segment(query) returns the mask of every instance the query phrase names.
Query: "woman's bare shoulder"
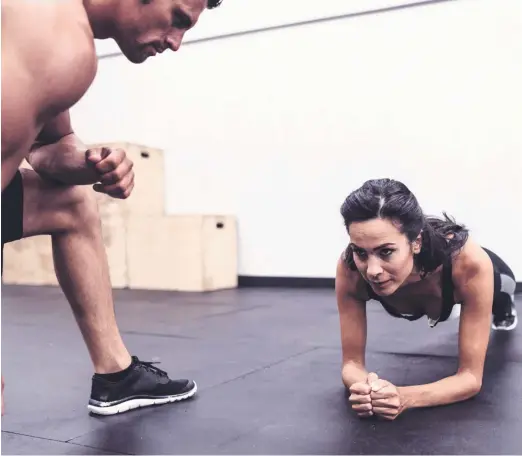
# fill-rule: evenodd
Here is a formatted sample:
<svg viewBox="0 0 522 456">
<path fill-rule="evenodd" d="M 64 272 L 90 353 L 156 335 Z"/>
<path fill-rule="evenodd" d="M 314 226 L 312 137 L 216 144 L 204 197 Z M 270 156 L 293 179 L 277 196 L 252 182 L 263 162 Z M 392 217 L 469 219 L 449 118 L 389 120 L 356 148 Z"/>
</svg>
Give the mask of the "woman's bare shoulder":
<svg viewBox="0 0 522 456">
<path fill-rule="evenodd" d="M 479 243 L 476 242 L 473 238 L 469 237 L 464 245 L 458 253 L 452 258 L 453 272 L 452 270 L 453 279 L 457 288 L 461 288 L 466 287 L 470 280 L 478 276 L 488 276 L 493 273 L 493 268 L 491 260 L 489 256 Z"/>
<path fill-rule="evenodd" d="M 367 301 L 369 298 L 365 281 L 358 270 L 353 270 L 347 265 L 344 254 L 344 251 L 338 259 L 335 283 L 337 295 L 347 295 L 362 301 Z"/>
</svg>

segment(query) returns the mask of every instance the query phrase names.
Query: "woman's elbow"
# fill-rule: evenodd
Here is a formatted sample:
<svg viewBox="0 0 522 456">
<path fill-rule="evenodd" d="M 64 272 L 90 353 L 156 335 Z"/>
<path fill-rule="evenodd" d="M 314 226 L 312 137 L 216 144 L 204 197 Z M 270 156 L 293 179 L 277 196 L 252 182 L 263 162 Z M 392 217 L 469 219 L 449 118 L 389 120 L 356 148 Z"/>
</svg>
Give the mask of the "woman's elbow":
<svg viewBox="0 0 522 456">
<path fill-rule="evenodd" d="M 470 388 L 470 397 L 474 397 L 478 395 L 481 391 L 482 385 L 482 380 L 480 379 L 476 379 L 476 377 Z"/>
<path fill-rule="evenodd" d="M 467 398 L 471 398 L 477 396 L 480 392 L 482 388 L 482 378 L 470 372 L 463 373 L 466 377 L 467 382 L 466 394 Z"/>
</svg>

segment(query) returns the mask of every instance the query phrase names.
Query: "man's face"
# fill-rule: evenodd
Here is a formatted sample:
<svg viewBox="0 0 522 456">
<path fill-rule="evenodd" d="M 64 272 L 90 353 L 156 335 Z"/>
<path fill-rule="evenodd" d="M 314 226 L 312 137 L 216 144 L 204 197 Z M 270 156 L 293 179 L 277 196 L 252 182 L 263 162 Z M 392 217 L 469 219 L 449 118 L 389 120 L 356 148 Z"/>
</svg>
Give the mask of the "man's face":
<svg viewBox="0 0 522 456">
<path fill-rule="evenodd" d="M 120 3 L 121 7 L 117 11 L 115 40 L 121 50 L 128 60 L 136 64 L 144 62 L 147 58 L 167 50 L 177 51 L 181 45 L 185 32 L 194 26 L 207 4 L 207 0 L 128 0 Z"/>
</svg>

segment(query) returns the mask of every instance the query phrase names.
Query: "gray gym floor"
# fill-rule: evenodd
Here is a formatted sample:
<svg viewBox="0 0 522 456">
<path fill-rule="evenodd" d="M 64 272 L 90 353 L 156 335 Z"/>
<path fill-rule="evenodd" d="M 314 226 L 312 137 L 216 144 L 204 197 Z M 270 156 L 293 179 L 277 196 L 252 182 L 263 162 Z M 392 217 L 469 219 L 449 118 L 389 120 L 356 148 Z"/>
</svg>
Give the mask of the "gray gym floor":
<svg viewBox="0 0 522 456">
<path fill-rule="evenodd" d="M 59 288 L 2 286 L 2 372 L 4 376 L 6 413 L 2 420 L 2 454 L 506 454 L 522 453 L 522 325 L 510 333 L 492 333 L 482 394 L 474 399 L 457 405 L 407 412 L 394 422 L 356 419 L 350 410 L 340 379 L 339 327 L 333 290 L 245 289 L 204 294 L 124 291 L 115 292 L 119 324 L 130 351 L 146 361 L 161 359 L 159 366 L 172 376 L 195 378 L 200 392 L 193 400 L 101 418 L 89 415 L 86 408 L 92 372 L 89 357 L 70 310 Z M 431 329 L 425 319 L 414 323 L 389 317 L 378 305 L 369 305 L 368 366 L 384 378 L 401 385 L 434 381 L 453 372 L 457 365 L 457 321 L 448 322 Z M 522 309 L 522 296 L 517 296 L 518 306 Z"/>
</svg>

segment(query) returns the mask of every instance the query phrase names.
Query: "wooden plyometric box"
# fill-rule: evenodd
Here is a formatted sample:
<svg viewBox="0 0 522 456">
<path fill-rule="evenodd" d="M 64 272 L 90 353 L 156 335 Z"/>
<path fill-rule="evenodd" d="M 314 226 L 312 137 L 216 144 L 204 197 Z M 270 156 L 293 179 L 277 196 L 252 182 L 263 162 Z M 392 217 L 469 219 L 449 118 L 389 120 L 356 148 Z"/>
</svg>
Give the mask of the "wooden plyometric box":
<svg viewBox="0 0 522 456">
<path fill-rule="evenodd" d="M 237 230 L 235 217 L 223 215 L 195 215 L 169 216 L 164 214 L 164 167 L 163 154 L 161 150 L 124 142 L 104 143 L 103 146 L 124 148 L 133 161 L 136 178 L 132 195 L 126 200 L 115 199 L 105 194 L 95 193 L 101 217 L 103 240 L 106 250 L 112 287 L 117 288 L 132 288 L 189 291 L 208 291 L 237 287 Z M 48 285 L 58 285 L 54 269 L 51 238 L 47 235 L 15 241 L 4 246 L 3 282 L 7 284 Z M 88 147 L 101 147 L 102 143 Z"/>
<path fill-rule="evenodd" d="M 179 215 L 160 217 L 129 217 L 127 228 L 127 260 L 129 287 L 136 289 L 151 289 L 202 292 L 237 287 L 237 231 L 235 218 L 231 216 L 207 215 Z"/>
<path fill-rule="evenodd" d="M 108 261 L 111 283 L 114 288 L 149 289 L 198 292 L 237 288 L 237 231 L 235 218 L 230 216 L 195 215 L 183 216 L 147 216 L 127 217 L 118 210 L 122 207 L 115 201 L 100 208 L 102 220 L 102 233 Z M 30 237 L 4 245 L 4 259 L 3 282 L 7 284 L 40 285 L 58 285 L 54 269 L 51 235 Z"/>
<path fill-rule="evenodd" d="M 164 155 L 162 150 L 141 145 L 125 142 L 113 142 L 115 143 L 89 144 L 89 148 L 99 147 L 120 148 L 126 151 L 127 155 L 133 162 L 133 169 L 135 176 L 134 187 L 130 197 L 125 200 L 120 200 L 121 209 L 126 215 L 135 214 L 162 215 L 165 211 L 165 198 Z M 107 196 L 99 201 L 103 203 L 111 198 Z"/>
<path fill-rule="evenodd" d="M 2 279 L 4 284 L 31 285 L 58 285 L 53 263 L 52 247 L 51 236 L 44 235 L 42 236 L 36 236 L 8 243 L 4 245 L 3 259 L 3 275 Z"/>
</svg>

